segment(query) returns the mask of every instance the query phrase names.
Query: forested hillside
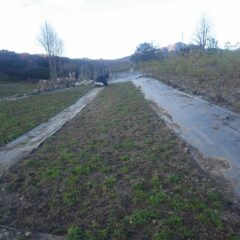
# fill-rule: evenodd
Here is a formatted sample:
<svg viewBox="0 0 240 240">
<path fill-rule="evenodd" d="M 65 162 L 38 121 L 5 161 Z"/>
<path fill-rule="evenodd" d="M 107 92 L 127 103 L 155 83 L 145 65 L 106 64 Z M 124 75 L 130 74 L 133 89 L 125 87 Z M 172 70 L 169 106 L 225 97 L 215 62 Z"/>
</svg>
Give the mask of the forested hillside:
<svg viewBox="0 0 240 240">
<path fill-rule="evenodd" d="M 20 54 L 6 50 L 2 50 L 0 53 L 0 82 L 20 82 L 24 81 L 33 82 L 37 81 L 40 79 L 49 79 L 49 68 L 48 59 L 46 55 L 32 55 L 25 53 Z M 121 70 L 126 68 L 126 60 L 120 60 L 116 61 L 110 60 L 101 60 L 79 59 L 72 59 L 64 57 L 57 57 L 57 67 L 58 77 L 69 77 L 70 72 L 74 78 L 79 79 L 95 79 L 97 75 L 103 72 L 112 70 L 117 71 L 120 65 Z"/>
</svg>

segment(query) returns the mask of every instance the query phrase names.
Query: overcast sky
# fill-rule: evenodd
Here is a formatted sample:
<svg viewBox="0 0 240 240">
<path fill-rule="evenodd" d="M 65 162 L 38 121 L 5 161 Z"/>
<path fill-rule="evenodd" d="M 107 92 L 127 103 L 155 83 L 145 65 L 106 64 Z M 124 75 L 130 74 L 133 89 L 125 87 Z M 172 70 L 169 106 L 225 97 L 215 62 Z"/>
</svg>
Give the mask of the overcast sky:
<svg viewBox="0 0 240 240">
<path fill-rule="evenodd" d="M 101 58 L 110 59 L 123 57 L 132 54 L 139 43 L 147 41 L 153 41 L 157 44 L 162 47 L 182 40 L 182 32 L 184 42 L 189 43 L 193 39 L 193 35 L 197 22 L 201 16 L 205 15 L 209 17 L 212 23 L 215 35 L 222 47 L 227 40 L 233 43 L 240 41 L 240 0 L 124 0 L 0 0 L 0 49 L 5 49 L 18 52 L 40 53 L 44 52 L 38 44 L 37 39 L 41 24 L 46 20 L 53 26 L 63 40 L 65 47 L 64 56 L 75 58 L 87 57 L 96 59 Z"/>
</svg>

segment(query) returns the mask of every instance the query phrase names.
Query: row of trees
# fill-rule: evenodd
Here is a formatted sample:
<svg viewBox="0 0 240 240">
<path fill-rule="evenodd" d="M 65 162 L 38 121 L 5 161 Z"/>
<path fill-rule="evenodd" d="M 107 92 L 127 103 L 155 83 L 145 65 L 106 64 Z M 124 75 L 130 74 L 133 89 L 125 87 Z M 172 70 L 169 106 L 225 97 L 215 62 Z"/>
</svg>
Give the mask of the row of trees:
<svg viewBox="0 0 240 240">
<path fill-rule="evenodd" d="M 43 56 L 39 55 L 32 55 L 24 53 L 25 54 L 19 54 L 5 50 L 1 50 L 0 53 L 0 81 L 15 81 L 13 82 L 20 81 L 35 81 L 39 79 L 48 79 L 49 77 L 49 68 L 47 58 Z"/>
<path fill-rule="evenodd" d="M 42 26 L 38 40 L 41 45 L 44 49 L 47 55 L 49 64 L 50 73 L 50 77 L 53 81 L 57 79 L 57 57 L 62 55 L 64 46 L 62 39 L 58 35 L 52 26 L 46 22 Z M 207 48 L 212 50 L 217 49 L 218 45 L 217 41 L 214 37 L 212 33 L 212 28 L 211 24 L 209 20 L 205 15 L 200 20 L 197 26 L 196 31 L 194 35 L 194 41 L 195 45 L 190 46 L 182 48 L 182 53 L 185 54 L 189 52 L 192 48 L 200 50 L 204 50 Z M 154 44 L 145 42 L 140 44 L 136 49 L 134 53 L 131 57 L 131 61 L 137 63 L 152 60 L 161 60 L 166 56 L 166 52 Z"/>
<path fill-rule="evenodd" d="M 49 57 L 37 54 L 33 55 L 25 53 L 20 54 L 12 52 L 6 50 L 2 50 L 0 53 L 0 81 L 10 82 L 8 81 L 17 82 L 25 81 L 32 82 L 36 82 L 40 79 L 51 79 L 50 73 L 49 62 Z M 72 59 L 64 57 L 55 57 L 56 65 L 56 72 L 58 73 L 58 77 L 64 78 L 68 78 L 70 72 L 72 78 L 83 80 L 86 79 L 94 79 L 100 74 L 105 73 L 106 69 L 106 64 L 108 67 L 109 63 L 100 60 L 80 59 Z"/>
<path fill-rule="evenodd" d="M 65 76 L 70 72 L 74 73 L 75 78 L 82 79 L 80 78 L 89 79 L 96 79 L 97 75 L 102 74 L 107 72 L 106 68 L 106 64 L 101 60 L 97 61 L 91 60 L 73 60 L 67 61 L 66 58 L 59 58 L 62 54 L 64 49 L 64 45 L 63 40 L 59 37 L 57 33 L 54 29 L 49 23 L 45 22 L 41 27 L 40 31 L 40 35 L 38 37 L 38 41 L 45 51 L 47 55 L 49 65 L 50 75 L 50 79 L 53 81 L 57 80 L 57 73 L 61 74 L 61 76 Z"/>
<path fill-rule="evenodd" d="M 39 43 L 45 51 L 46 55 L 31 55 L 26 53 L 22 54 L 19 54 L 5 50 L 0 51 L 0 81 L 24 81 L 35 82 L 41 79 L 51 79 L 52 81 L 56 81 L 57 77 L 66 78 L 71 74 L 71 78 L 83 80 L 86 79 L 96 79 L 97 76 L 106 73 L 110 69 L 126 69 L 126 63 L 128 67 L 128 60 L 115 61 L 80 59 L 70 59 L 62 56 L 64 49 L 64 44 L 62 39 L 58 35 L 56 31 L 49 23 L 46 22 L 41 26 L 39 35 L 37 39 Z"/>
<path fill-rule="evenodd" d="M 209 19 L 205 16 L 203 16 L 199 21 L 197 25 L 193 40 L 194 44 L 189 45 L 182 48 L 182 53 L 186 53 L 193 49 L 195 50 L 199 50 L 203 51 L 206 49 L 213 51 L 213 50 L 218 48 L 218 42 L 215 38 L 213 34 L 213 31 L 211 23 Z M 152 60 L 160 60 L 167 56 L 166 52 L 162 49 L 152 43 L 145 42 L 138 45 L 134 53 L 131 57 L 131 60 L 136 63 Z"/>
</svg>

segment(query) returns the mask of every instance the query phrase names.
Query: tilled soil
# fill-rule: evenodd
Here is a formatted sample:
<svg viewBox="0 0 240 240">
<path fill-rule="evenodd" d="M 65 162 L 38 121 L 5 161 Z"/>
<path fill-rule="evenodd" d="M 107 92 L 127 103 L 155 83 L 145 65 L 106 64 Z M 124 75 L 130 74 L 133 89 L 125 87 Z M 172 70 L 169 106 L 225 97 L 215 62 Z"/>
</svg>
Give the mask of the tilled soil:
<svg viewBox="0 0 240 240">
<path fill-rule="evenodd" d="M 185 144 L 171 131 L 165 125 L 154 111 L 150 109 L 149 104 L 131 83 L 125 83 L 111 86 L 104 89 L 96 99 L 85 108 L 82 112 L 23 161 L 11 168 L 0 180 L 0 224 L 31 231 L 36 231 L 61 235 L 68 233 L 68 239 L 197 239 L 238 239 L 240 226 L 240 210 L 229 198 L 223 182 L 208 175 L 199 168 Z"/>
</svg>

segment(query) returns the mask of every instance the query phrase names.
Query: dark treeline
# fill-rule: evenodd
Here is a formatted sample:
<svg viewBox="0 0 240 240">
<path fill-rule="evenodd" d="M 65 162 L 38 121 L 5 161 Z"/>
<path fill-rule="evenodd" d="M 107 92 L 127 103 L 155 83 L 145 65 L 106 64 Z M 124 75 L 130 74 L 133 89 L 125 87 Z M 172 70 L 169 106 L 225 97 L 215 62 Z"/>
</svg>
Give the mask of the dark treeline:
<svg viewBox="0 0 240 240">
<path fill-rule="evenodd" d="M 17 54 L 17 53 L 4 50 L 0 51 L 0 80 L 5 81 L 19 81 L 28 80 L 45 79 L 49 77 L 49 69 L 47 60 L 45 57 L 38 55 L 21 54 Z"/>
<path fill-rule="evenodd" d="M 33 82 L 37 81 L 41 79 L 50 79 L 50 74 L 48 60 L 45 55 L 31 55 L 26 53 L 20 54 L 6 50 L 2 50 L 0 53 L 0 81 L 8 82 L 10 81 L 15 82 L 19 82 L 24 81 Z M 71 59 L 63 57 L 57 57 L 57 67 L 58 77 L 64 78 L 65 77 L 69 77 L 79 79 L 95 79 L 98 75 L 109 71 L 109 64 L 106 62 L 101 60 L 79 59 Z"/>
</svg>

